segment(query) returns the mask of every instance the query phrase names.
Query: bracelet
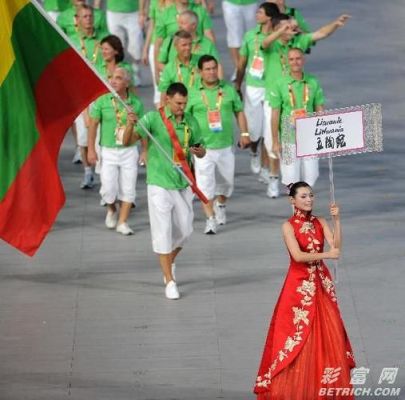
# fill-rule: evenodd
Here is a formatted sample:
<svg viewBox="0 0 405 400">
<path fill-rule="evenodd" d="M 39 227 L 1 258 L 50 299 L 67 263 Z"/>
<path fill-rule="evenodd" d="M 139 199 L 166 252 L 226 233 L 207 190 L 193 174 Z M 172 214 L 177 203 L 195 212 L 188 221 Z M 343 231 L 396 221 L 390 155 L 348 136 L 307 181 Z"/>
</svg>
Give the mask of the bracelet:
<svg viewBox="0 0 405 400">
<path fill-rule="evenodd" d="M 247 132 L 243 132 L 239 135 L 242 137 L 250 137 L 250 134 Z"/>
</svg>

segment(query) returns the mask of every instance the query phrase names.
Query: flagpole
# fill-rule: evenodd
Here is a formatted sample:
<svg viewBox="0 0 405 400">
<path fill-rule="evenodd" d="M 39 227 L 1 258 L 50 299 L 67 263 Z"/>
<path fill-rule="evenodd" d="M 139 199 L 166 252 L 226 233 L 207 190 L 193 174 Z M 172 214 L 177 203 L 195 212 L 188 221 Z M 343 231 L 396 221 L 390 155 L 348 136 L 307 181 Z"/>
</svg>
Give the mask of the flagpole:
<svg viewBox="0 0 405 400">
<path fill-rule="evenodd" d="M 333 164 L 333 160 L 331 156 L 331 154 L 329 154 L 328 159 L 329 171 L 330 193 L 330 200 L 331 204 L 335 204 L 335 194 L 334 177 Z M 333 264 L 334 270 L 334 277 L 335 283 L 338 283 L 338 260 L 334 260 Z M 335 220 L 332 215 L 333 231 L 333 244 L 334 246 L 334 242 L 336 230 L 336 225 Z"/>
<path fill-rule="evenodd" d="M 134 111 L 128 106 L 111 85 L 96 69 L 92 63 L 81 54 L 71 41 L 70 39 L 57 24 L 47 13 L 37 1 L 38 0 L 30 0 L 32 4 L 38 11 L 69 45 L 76 53 L 82 59 L 98 78 L 106 87 L 110 92 L 123 106 L 129 113 Z M 145 126 L 138 119 L 138 124 L 144 131 L 157 147 L 160 151 L 165 157 L 181 175 L 188 183 L 191 187 L 193 183 L 184 172 L 181 167 L 174 162 L 173 159 Z"/>
</svg>

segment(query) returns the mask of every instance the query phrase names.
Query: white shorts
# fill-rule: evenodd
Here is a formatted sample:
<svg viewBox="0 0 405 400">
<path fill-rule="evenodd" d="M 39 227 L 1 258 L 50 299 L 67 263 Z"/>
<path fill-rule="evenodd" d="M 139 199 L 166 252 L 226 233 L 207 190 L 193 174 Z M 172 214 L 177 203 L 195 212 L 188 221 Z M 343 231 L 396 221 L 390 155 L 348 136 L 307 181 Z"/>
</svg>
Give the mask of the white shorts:
<svg viewBox="0 0 405 400">
<path fill-rule="evenodd" d="M 287 185 L 300 181 L 305 181 L 312 187 L 315 185 L 316 181 L 319 176 L 319 159 L 302 158 L 304 159 L 296 159 L 292 164 L 288 165 L 284 163 L 282 159 L 280 164 L 281 176 L 281 180 L 283 184 Z"/>
<path fill-rule="evenodd" d="M 81 147 L 87 147 L 88 145 L 88 132 L 85 124 L 85 120 L 83 116 L 83 112 L 76 118 L 75 123 L 77 135 L 77 145 Z"/>
<path fill-rule="evenodd" d="M 251 141 L 254 142 L 258 141 L 260 138 L 264 136 L 265 124 L 265 88 L 256 87 L 252 86 L 246 86 L 244 107 L 244 111 L 247 119 L 248 127 Z"/>
<path fill-rule="evenodd" d="M 139 12 L 132 12 L 124 13 L 107 11 L 107 22 L 109 31 L 120 38 L 127 53 L 130 57 L 132 62 L 140 60 L 142 56 L 143 42 L 143 33 L 139 23 Z"/>
<path fill-rule="evenodd" d="M 272 150 L 272 143 L 271 122 L 272 110 L 271 108 L 268 101 L 264 100 L 264 131 L 263 135 L 264 139 L 264 144 L 268 154 L 270 155 L 270 154 Z"/>
<path fill-rule="evenodd" d="M 224 0 L 222 4 L 224 19 L 227 31 L 227 44 L 229 48 L 240 48 L 242 44 L 243 36 L 246 31 L 253 29 L 256 25 L 256 19 L 255 17 L 257 9 L 257 5 L 256 3 L 248 5 L 236 5 Z"/>
<path fill-rule="evenodd" d="M 192 203 L 193 195 L 190 187 L 180 190 L 170 190 L 154 185 L 147 185 L 148 205 L 151 230 L 153 252 L 160 254 L 169 254 L 177 248 L 182 247 L 190 236 L 193 230 L 193 220 L 194 216 Z"/>
<path fill-rule="evenodd" d="M 161 94 L 158 89 L 158 87 L 156 83 L 155 78 L 156 70 L 155 72 L 154 53 L 154 44 L 151 44 L 149 48 L 149 53 L 148 55 L 149 63 L 151 70 L 153 80 L 154 92 L 153 100 L 154 104 L 160 104 L 160 100 Z"/>
<path fill-rule="evenodd" d="M 235 156 L 232 147 L 228 147 L 223 149 L 206 149 L 206 155 L 202 158 L 195 157 L 195 170 L 197 185 L 209 200 L 213 200 L 215 196 L 222 195 L 229 198 L 233 192 L 234 184 Z"/>
<path fill-rule="evenodd" d="M 100 176 L 101 184 L 100 193 L 103 200 L 108 204 L 113 204 L 117 200 L 131 203 L 135 203 L 136 193 L 136 186 L 138 167 L 139 152 L 136 146 L 122 148 L 111 148 L 101 147 L 101 167 Z"/>
</svg>

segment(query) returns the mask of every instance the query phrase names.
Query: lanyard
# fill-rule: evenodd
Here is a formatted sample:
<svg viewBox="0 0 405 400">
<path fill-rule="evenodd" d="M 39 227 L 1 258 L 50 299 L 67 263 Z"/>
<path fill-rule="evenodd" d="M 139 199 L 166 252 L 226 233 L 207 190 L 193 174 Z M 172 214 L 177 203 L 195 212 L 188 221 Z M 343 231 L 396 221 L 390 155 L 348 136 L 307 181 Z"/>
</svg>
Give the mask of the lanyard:
<svg viewBox="0 0 405 400">
<path fill-rule="evenodd" d="M 116 123 L 118 127 L 121 127 L 123 125 L 123 121 L 122 120 L 125 113 L 125 111 L 124 109 L 120 110 L 119 109 L 116 99 L 114 97 L 111 99 L 115 114 L 116 119 Z M 129 99 L 130 101 L 129 96 L 125 104 L 130 104 Z"/>
<path fill-rule="evenodd" d="M 215 109 L 220 111 L 221 106 L 223 97 L 223 93 L 222 88 L 219 88 L 218 91 L 215 105 Z M 203 102 L 207 108 L 208 112 L 210 109 L 210 108 L 207 96 L 204 89 L 201 92 L 201 94 Z"/>
<path fill-rule="evenodd" d="M 279 50 L 280 61 L 281 63 L 282 71 L 283 75 L 286 75 L 288 71 L 287 60 L 287 58 L 282 49 L 281 47 Z"/>
<path fill-rule="evenodd" d="M 297 105 L 296 99 L 293 90 L 291 82 L 288 86 L 290 101 L 290 102 L 292 109 L 296 109 Z M 306 111 L 308 100 L 309 102 L 309 90 L 308 85 L 305 81 L 303 91 L 303 107 Z"/>
<path fill-rule="evenodd" d="M 193 86 L 194 82 L 195 68 L 189 64 L 189 66 L 186 66 L 189 70 L 190 66 L 191 66 L 190 76 L 188 85 L 185 86 L 189 87 Z M 176 62 L 177 72 L 178 81 L 183 83 L 183 79 L 179 61 L 177 58 Z"/>
<path fill-rule="evenodd" d="M 84 38 L 80 33 L 79 35 L 80 39 L 81 49 L 83 56 L 89 59 L 88 56 L 86 47 L 85 43 Z M 97 58 L 98 53 L 99 49 L 99 42 L 96 42 L 94 48 L 92 58 L 90 61 L 94 64 Z"/>
<path fill-rule="evenodd" d="M 254 50 L 254 54 L 256 57 L 259 53 L 260 48 L 259 41 L 259 36 L 261 32 L 257 32 L 255 36 L 254 47 L 255 48 Z"/>
</svg>

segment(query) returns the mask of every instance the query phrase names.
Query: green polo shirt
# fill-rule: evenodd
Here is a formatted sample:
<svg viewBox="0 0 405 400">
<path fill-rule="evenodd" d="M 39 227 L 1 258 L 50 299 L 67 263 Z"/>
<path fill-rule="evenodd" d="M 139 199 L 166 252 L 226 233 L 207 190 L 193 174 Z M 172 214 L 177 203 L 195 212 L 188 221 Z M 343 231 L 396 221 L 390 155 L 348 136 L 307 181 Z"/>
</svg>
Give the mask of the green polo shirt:
<svg viewBox="0 0 405 400">
<path fill-rule="evenodd" d="M 293 18 L 297 21 L 298 25 L 303 32 L 303 33 L 307 33 L 311 32 L 311 29 L 309 25 L 305 20 L 300 11 L 294 8 L 286 7 L 285 14 L 288 15 Z"/>
<path fill-rule="evenodd" d="M 305 52 L 308 49 L 313 45 L 312 32 L 307 34 L 299 34 L 293 37 L 289 42 L 285 44 L 279 39 L 273 42 L 267 49 L 263 49 L 265 56 L 265 76 L 266 98 L 269 102 L 269 89 L 273 83 L 283 76 L 289 74 L 288 57 L 288 52 L 290 48 L 299 48 Z"/>
<path fill-rule="evenodd" d="M 99 97 L 92 105 L 90 109 L 90 117 L 99 121 L 101 125 L 100 134 L 100 145 L 104 147 L 113 148 L 120 148 L 126 146 L 117 145 L 115 139 L 115 131 L 117 127 L 117 115 L 114 107 L 113 96 L 110 94 L 106 94 Z M 141 118 L 144 114 L 144 106 L 138 97 L 129 91 L 128 97 L 125 101 L 126 104 L 130 106 L 138 117 Z M 127 119 L 127 114 L 123 106 L 119 101 L 115 101 L 116 106 L 121 119 L 121 126 L 126 125 Z"/>
<path fill-rule="evenodd" d="M 148 138 L 147 157 L 147 184 L 156 185 L 169 190 L 183 189 L 187 187 L 188 183 L 166 157 L 160 151 L 152 141 Z M 151 111 L 142 117 L 137 126 L 137 131 L 143 138 L 147 138 L 147 133 L 143 130 L 142 125 L 147 129 L 170 156 L 175 155 L 170 137 L 164 124 L 159 111 Z M 199 143 L 203 144 L 200 129 L 197 121 L 191 114 L 185 113 L 182 121 L 178 124 L 174 116 L 166 106 L 165 111 L 167 117 L 172 122 L 181 146 L 184 148 L 185 133 L 188 132 L 189 141 L 186 149 L 188 161 L 191 161 L 191 155 L 189 151 L 189 147 L 195 144 Z"/>
<path fill-rule="evenodd" d="M 44 0 L 43 5 L 45 10 L 48 11 L 63 11 L 67 9 L 71 4 L 70 0 Z"/>
<path fill-rule="evenodd" d="M 265 55 L 263 50 L 261 46 L 263 41 L 268 34 L 262 33 L 260 24 L 254 28 L 246 32 L 243 38 L 242 45 L 240 49 L 240 55 L 246 57 L 247 61 L 246 70 L 246 85 L 250 86 L 259 87 L 264 87 L 265 83 L 266 67 L 261 79 L 250 74 L 250 70 L 253 60 L 255 56 L 265 59 Z"/>
<path fill-rule="evenodd" d="M 158 12 L 156 22 L 156 37 L 164 39 L 167 37 L 173 36 L 179 29 L 178 25 L 177 20 L 179 13 L 175 5 L 171 5 L 164 9 L 164 12 Z M 207 11 L 203 6 L 190 2 L 188 9 L 195 12 L 198 16 L 198 20 L 197 35 L 202 36 L 205 30 L 212 29 L 212 21 Z"/>
<path fill-rule="evenodd" d="M 178 60 L 178 58 L 167 64 L 165 66 L 160 77 L 160 81 L 158 87 L 160 92 L 162 93 L 166 92 L 167 89 L 171 83 L 177 82 L 181 82 L 189 89 L 194 86 L 198 86 L 200 80 L 200 76 L 198 72 L 198 64 L 199 56 L 193 55 L 192 54 L 189 64 L 185 65 Z"/>
<path fill-rule="evenodd" d="M 151 37 L 151 44 L 155 44 L 154 43 L 156 39 L 156 22 L 158 14 L 157 5 L 157 0 L 150 0 L 149 8 L 149 12 L 148 14 L 149 18 L 154 24 L 154 25 Z M 161 12 L 163 12 L 162 9 Z"/>
<path fill-rule="evenodd" d="M 189 98 L 187 106 L 187 110 L 196 118 L 199 124 L 206 148 L 211 149 L 219 149 L 228 147 L 233 145 L 234 139 L 234 129 L 233 125 L 234 117 L 234 113 L 243 111 L 243 104 L 238 94 L 232 85 L 223 81 L 219 81 L 218 85 L 213 88 L 206 88 L 201 82 L 198 88 L 193 88 L 189 93 Z M 207 115 L 208 111 L 207 102 L 210 110 L 215 110 L 220 101 L 220 110 L 222 127 L 222 131 L 212 131 L 209 127 Z M 222 92 L 221 101 L 219 95 L 220 90 Z"/>
<path fill-rule="evenodd" d="M 235 5 L 239 5 L 241 6 L 254 4 L 258 1 L 254 0 L 223 0 Z"/>
<path fill-rule="evenodd" d="M 106 62 L 103 60 L 97 64 L 96 68 L 101 75 L 106 79 L 109 80 L 111 77 L 108 72 Z M 118 63 L 116 67 L 124 68 L 125 69 L 129 72 L 131 79 L 131 83 L 133 86 L 134 82 L 134 72 L 132 66 L 128 63 L 124 61 Z"/>
<path fill-rule="evenodd" d="M 139 9 L 139 1 L 137 0 L 107 0 L 107 2 L 106 7 L 108 11 L 116 12 L 125 13 L 137 12 Z"/>
<path fill-rule="evenodd" d="M 272 109 L 280 109 L 280 129 L 282 124 L 283 118 L 289 117 L 294 109 L 306 109 L 307 112 L 314 112 L 317 106 L 321 106 L 324 105 L 324 94 L 319 82 L 314 76 L 304 73 L 302 80 L 296 80 L 289 75 L 282 77 L 272 85 L 269 91 L 269 102 Z M 290 84 L 295 100 L 295 105 L 293 108 L 289 91 Z M 305 85 L 307 85 L 308 100 L 305 107 L 304 101 Z M 295 138 L 292 136 L 287 139 L 291 143 L 295 143 Z"/>
<path fill-rule="evenodd" d="M 219 54 L 217 49 L 215 45 L 211 40 L 204 36 L 200 36 L 193 40 L 192 45 L 192 54 L 200 57 L 203 55 L 210 55 L 214 57 L 219 61 Z M 177 51 L 173 43 L 173 37 L 167 37 L 164 41 L 160 49 L 158 60 L 161 63 L 166 64 L 173 61 L 177 55 Z"/>
<path fill-rule="evenodd" d="M 79 33 L 80 32 L 75 32 L 70 38 L 75 47 L 93 64 L 97 67 L 97 66 L 103 62 L 101 49 L 100 42 L 104 35 L 99 33 L 97 31 L 91 36 L 85 36 Z"/>
<path fill-rule="evenodd" d="M 57 19 L 57 23 L 66 34 L 70 37 L 77 33 L 77 29 L 75 25 L 75 20 L 76 8 L 72 6 L 67 9 L 60 14 Z M 94 9 L 94 27 L 96 31 L 101 32 L 106 36 L 109 34 L 108 31 L 105 12 L 98 9 Z"/>
</svg>

